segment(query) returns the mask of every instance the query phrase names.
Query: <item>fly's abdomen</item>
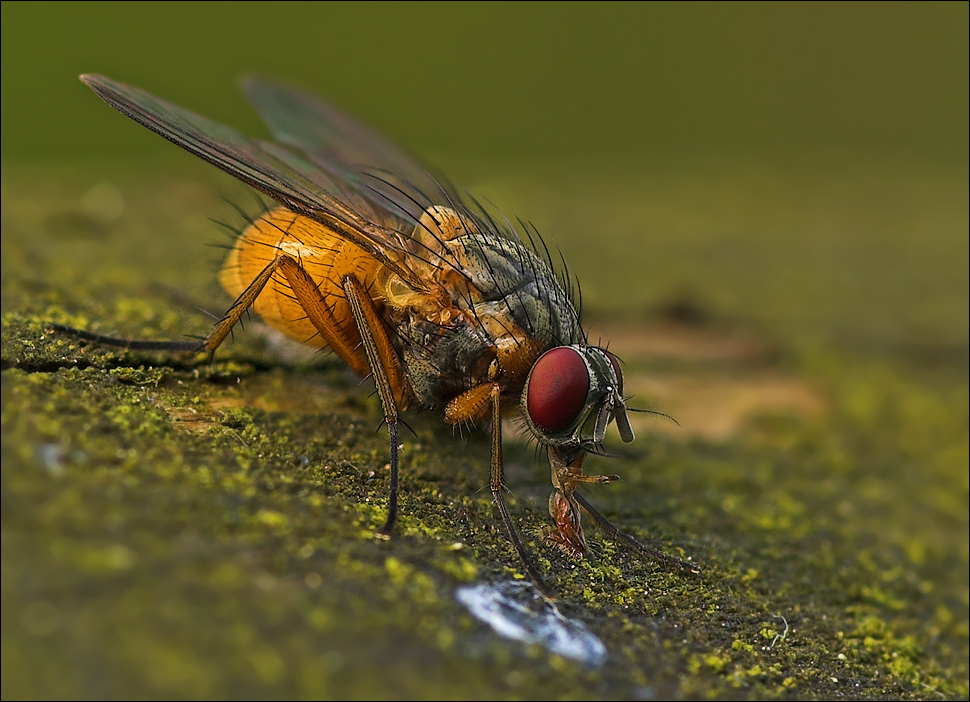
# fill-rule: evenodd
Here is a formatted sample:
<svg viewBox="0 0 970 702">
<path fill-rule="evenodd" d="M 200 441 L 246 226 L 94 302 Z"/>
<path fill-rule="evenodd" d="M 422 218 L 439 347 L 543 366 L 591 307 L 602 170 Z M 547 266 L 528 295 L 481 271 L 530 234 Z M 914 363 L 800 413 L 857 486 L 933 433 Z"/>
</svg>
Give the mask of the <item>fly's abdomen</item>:
<svg viewBox="0 0 970 702">
<path fill-rule="evenodd" d="M 342 277 L 353 273 L 367 289 L 373 285 L 380 263 L 366 251 L 343 238 L 320 223 L 281 207 L 267 212 L 243 231 L 225 262 L 220 278 L 222 285 L 231 296 L 238 297 L 266 266 L 282 255 L 290 256 L 300 264 L 318 287 L 337 324 L 337 334 L 359 343 L 360 339 L 342 288 Z M 307 344 L 322 347 L 326 344 L 293 293 L 284 275 L 277 270 L 252 307 L 269 325 L 290 337 Z"/>
</svg>

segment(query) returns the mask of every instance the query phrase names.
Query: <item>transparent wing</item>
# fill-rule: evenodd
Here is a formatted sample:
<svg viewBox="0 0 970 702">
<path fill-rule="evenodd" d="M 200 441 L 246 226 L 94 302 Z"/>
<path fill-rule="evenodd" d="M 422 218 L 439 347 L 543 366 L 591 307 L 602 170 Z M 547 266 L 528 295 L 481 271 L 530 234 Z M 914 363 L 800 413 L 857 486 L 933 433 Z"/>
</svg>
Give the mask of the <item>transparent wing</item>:
<svg viewBox="0 0 970 702">
<path fill-rule="evenodd" d="M 243 83 L 243 91 L 278 141 L 299 149 L 307 158 L 325 170 L 336 173 L 357 185 L 360 191 L 372 193 L 369 197 L 377 206 L 386 209 L 391 216 L 404 214 L 408 219 L 415 220 L 430 206 L 443 204 L 458 210 L 461 199 L 452 186 L 442 178 L 431 173 L 425 164 L 382 136 L 331 105 L 304 91 L 287 85 L 255 78 L 248 78 Z"/>
<path fill-rule="evenodd" d="M 311 161 L 297 155 L 278 145 L 244 136 L 238 131 L 156 97 L 140 89 L 117 82 L 103 76 L 87 74 L 80 78 L 104 100 L 120 112 L 186 150 L 207 161 L 267 195 L 288 208 L 327 225 L 352 242 L 367 250 L 419 290 L 423 284 L 402 262 L 412 253 L 409 241 L 416 220 L 411 211 L 388 203 L 385 198 L 367 187 L 360 176 L 354 176 L 349 166 L 337 160 L 337 153 L 349 154 L 350 143 L 344 138 L 342 152 L 333 151 L 334 159 L 329 165 L 324 153 Z M 341 133 L 349 138 L 351 133 L 345 128 Z"/>
</svg>

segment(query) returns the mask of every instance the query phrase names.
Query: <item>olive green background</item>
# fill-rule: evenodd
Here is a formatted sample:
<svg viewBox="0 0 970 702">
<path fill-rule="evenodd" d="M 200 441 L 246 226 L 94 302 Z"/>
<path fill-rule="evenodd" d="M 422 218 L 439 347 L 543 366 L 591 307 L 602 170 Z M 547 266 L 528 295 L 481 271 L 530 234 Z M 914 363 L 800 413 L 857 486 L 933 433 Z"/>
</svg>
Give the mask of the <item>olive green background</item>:
<svg viewBox="0 0 970 702">
<path fill-rule="evenodd" d="M 585 156 L 643 158 L 655 153 L 771 152 L 784 147 L 862 150 L 882 154 L 911 153 L 965 162 L 967 155 L 967 3 L 787 4 L 737 3 L 318 3 L 4 3 L 2 30 L 2 158 L 53 161 L 128 156 L 136 149 L 140 161 L 172 152 L 108 117 L 73 79 L 81 72 L 97 72 L 140 86 L 213 117 L 255 130 L 257 124 L 234 87 L 241 72 L 254 72 L 299 83 L 347 107 L 421 153 L 512 158 Z"/>
<path fill-rule="evenodd" d="M 472 699 L 832 698 L 967 699 L 968 625 L 968 3 L 387 3 L 2 3 L 2 12 L 2 504 L 2 697 Z M 585 491 L 591 502 L 634 536 L 703 565 L 699 579 L 663 571 L 587 526 L 591 558 L 571 560 L 543 541 L 549 480 L 541 457 L 518 436 L 505 437 L 511 511 L 565 613 L 587 624 L 609 648 L 607 664 L 598 670 L 504 639 L 473 619 L 453 598 L 459 584 L 513 578 L 520 570 L 487 492 L 488 435 L 452 436 L 437 413 L 408 413 L 402 458 L 402 517 L 394 540 L 372 539 L 385 514 L 387 446 L 376 399 L 332 358 L 280 347 L 254 319 L 213 360 L 94 348 L 48 332 L 52 321 L 140 339 L 201 335 L 230 302 L 215 279 L 228 234 L 260 207 L 246 188 L 110 110 L 76 79 L 81 72 L 101 72 L 256 135 L 266 133 L 236 88 L 239 75 L 255 73 L 304 85 L 378 127 L 502 210 L 532 221 L 581 281 L 589 332 L 622 357 L 631 404 L 672 414 L 678 423 L 635 414 L 636 443 L 624 447 L 611 432 L 613 460 L 590 458 L 588 471 L 621 474 L 623 482 Z"/>
</svg>

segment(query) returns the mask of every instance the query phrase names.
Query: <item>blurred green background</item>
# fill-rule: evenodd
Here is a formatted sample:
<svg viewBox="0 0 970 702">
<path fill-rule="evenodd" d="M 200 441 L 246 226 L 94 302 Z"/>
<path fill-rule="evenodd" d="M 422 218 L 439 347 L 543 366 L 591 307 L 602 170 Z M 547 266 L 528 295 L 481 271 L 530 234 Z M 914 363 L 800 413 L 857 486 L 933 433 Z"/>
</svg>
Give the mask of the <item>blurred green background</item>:
<svg viewBox="0 0 970 702">
<path fill-rule="evenodd" d="M 967 162 L 967 3 L 264 3 L 2 3 L 2 153 L 4 160 L 84 160 L 109 156 L 154 159 L 173 152 L 112 120 L 74 79 L 81 72 L 99 72 L 140 86 L 207 115 L 255 130 L 256 122 L 234 87 L 241 72 L 254 72 L 298 82 L 331 98 L 424 154 L 567 159 L 577 157 L 640 159 L 659 153 L 773 153 L 779 149 L 837 149 Z"/>
<path fill-rule="evenodd" d="M 266 75 L 307 86 L 397 139 L 464 186 L 495 201 L 504 211 L 530 219 L 562 250 L 584 282 L 588 310 L 609 313 L 641 312 L 661 298 L 696 296 L 728 316 L 757 319 L 790 334 L 880 345 L 965 346 L 966 181 L 968 152 L 968 5 L 964 3 L 367 3 L 240 3 L 3 3 L 2 157 L 8 184 L 27 176 L 22 167 L 12 180 L 10 167 L 82 166 L 93 185 L 96 174 L 114 183 L 122 172 L 150 172 L 165 164 L 192 178 L 213 181 L 212 169 L 106 108 L 76 77 L 83 72 L 102 72 L 258 136 L 267 133 L 236 87 L 244 72 Z M 213 189 L 234 197 L 227 179 Z M 633 272 L 647 285 L 630 285 Z M 754 266 L 767 277 L 747 275 Z"/>
<path fill-rule="evenodd" d="M 579 698 L 967 698 L 968 622 L 968 3 L 2 3 L 2 51 L 3 572 L 3 693 L 15 697 Z M 507 440 L 512 511 L 569 614 L 586 622 L 608 644 L 610 663 L 597 671 L 498 638 L 464 613 L 451 594 L 458 583 L 507 577 L 516 564 L 487 495 L 487 435 L 451 442 L 435 414 L 408 416 L 400 537 L 379 544 L 369 537 L 384 516 L 386 444 L 374 398 L 318 356 L 308 366 L 245 333 L 207 365 L 89 347 L 47 333 L 52 319 L 127 336 L 169 338 L 203 333 L 228 302 L 217 284 L 219 230 L 209 217 L 237 226 L 254 201 L 241 185 L 109 109 L 76 79 L 83 72 L 101 72 L 255 135 L 266 132 L 237 89 L 239 75 L 255 73 L 304 85 L 382 130 L 509 214 L 531 219 L 581 279 L 588 324 L 625 360 L 626 388 L 638 405 L 671 413 L 680 425 L 636 415 L 638 441 L 610 465 L 625 481 L 596 491 L 594 502 L 636 536 L 706 564 L 704 579 L 685 579 L 628 556 L 596 532 L 596 557 L 573 563 L 541 542 L 549 479 L 529 448 Z"/>
</svg>

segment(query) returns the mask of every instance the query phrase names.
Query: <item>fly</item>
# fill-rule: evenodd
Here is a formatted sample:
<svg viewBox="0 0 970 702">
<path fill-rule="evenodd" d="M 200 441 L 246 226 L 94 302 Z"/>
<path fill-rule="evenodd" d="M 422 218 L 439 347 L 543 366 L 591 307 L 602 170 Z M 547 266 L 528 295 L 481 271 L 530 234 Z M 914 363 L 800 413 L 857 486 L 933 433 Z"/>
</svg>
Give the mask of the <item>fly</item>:
<svg viewBox="0 0 970 702">
<path fill-rule="evenodd" d="M 610 523 L 578 491 L 580 484 L 617 481 L 618 475 L 585 475 L 582 462 L 588 453 L 601 453 L 607 426 L 614 421 L 623 442 L 633 442 L 618 359 L 607 349 L 589 343 L 567 287 L 535 247 L 535 238 L 523 224 L 528 246 L 508 219 L 495 217 L 471 197 L 463 196 L 393 144 L 322 101 L 288 86 L 252 79 L 243 83 L 246 94 L 279 143 L 257 140 L 137 89 L 94 74 L 80 78 L 114 109 L 272 198 L 278 204 L 242 231 L 221 272 L 221 284 L 236 300 L 202 342 L 121 340 L 65 327 L 56 329 L 96 343 L 146 350 L 215 352 L 245 312 L 255 310 L 270 326 L 303 343 L 332 349 L 357 374 L 374 378 L 390 439 L 390 478 L 387 518 L 377 535 L 388 538 L 398 515 L 398 413 L 410 407 L 439 410 L 450 425 L 489 425 L 491 432 L 490 489 L 511 542 L 528 576 L 547 597 L 553 594 L 526 551 L 511 518 L 503 493 L 502 416 L 517 414 L 549 458 L 553 488 L 548 507 L 554 523 L 546 537 L 570 555 L 586 556 L 587 544 L 580 517 L 583 510 L 610 535 L 641 554 L 689 572 L 699 573 L 696 565 L 642 544 Z"/>
</svg>

